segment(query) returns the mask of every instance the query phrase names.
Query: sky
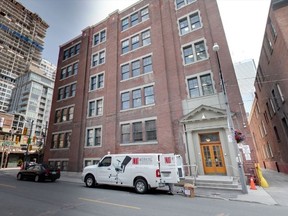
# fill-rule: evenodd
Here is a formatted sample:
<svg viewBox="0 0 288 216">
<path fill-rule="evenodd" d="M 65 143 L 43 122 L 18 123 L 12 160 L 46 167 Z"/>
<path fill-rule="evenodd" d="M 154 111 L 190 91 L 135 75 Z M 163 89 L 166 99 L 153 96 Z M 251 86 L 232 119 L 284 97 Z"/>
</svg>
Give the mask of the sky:
<svg viewBox="0 0 288 216">
<path fill-rule="evenodd" d="M 95 24 L 106 18 L 109 14 L 118 9 L 121 11 L 138 1 L 136 0 L 17 0 L 21 3 L 29 10 L 37 14 L 50 26 L 47 31 L 45 39 L 44 50 L 41 56 L 57 66 L 59 50 L 59 46 L 81 34 L 81 31 L 87 27 Z M 265 27 L 269 10 L 270 0 L 217 0 L 229 48 L 233 62 L 239 62 L 246 59 L 254 59 L 257 67 L 264 34 Z"/>
</svg>

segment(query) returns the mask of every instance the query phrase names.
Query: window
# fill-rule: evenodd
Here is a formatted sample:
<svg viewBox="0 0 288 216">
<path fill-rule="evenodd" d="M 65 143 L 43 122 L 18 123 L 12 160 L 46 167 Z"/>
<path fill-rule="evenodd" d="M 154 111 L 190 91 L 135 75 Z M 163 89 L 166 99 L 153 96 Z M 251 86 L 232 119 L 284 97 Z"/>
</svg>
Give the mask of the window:
<svg viewBox="0 0 288 216">
<path fill-rule="evenodd" d="M 267 131 L 265 127 L 265 125 L 263 121 L 261 121 L 261 124 L 263 129 L 264 135 L 267 135 Z"/>
<path fill-rule="evenodd" d="M 132 37 L 131 41 L 132 39 L 132 50 L 133 50 L 139 47 L 139 35 Z"/>
<path fill-rule="evenodd" d="M 101 32 L 94 34 L 93 39 L 93 45 L 95 46 L 101 43 L 106 41 L 106 30 L 102 30 Z"/>
<path fill-rule="evenodd" d="M 190 64 L 196 62 L 194 61 L 198 61 L 202 60 L 207 59 L 207 54 L 205 45 L 204 41 L 200 41 L 193 44 L 191 44 L 182 48 L 183 52 L 184 60 L 184 64 Z"/>
<path fill-rule="evenodd" d="M 286 134 L 287 137 L 288 135 L 288 125 L 286 119 L 287 118 L 282 118 L 282 123 L 284 130 Z"/>
<path fill-rule="evenodd" d="M 128 29 L 129 27 L 129 18 L 126 18 L 122 20 L 121 23 L 122 31 Z"/>
<path fill-rule="evenodd" d="M 143 72 L 146 73 L 151 72 L 152 70 L 152 57 L 150 56 L 143 58 Z"/>
<path fill-rule="evenodd" d="M 136 142 L 141 141 L 143 140 L 142 131 L 142 122 L 136 122 L 132 124 L 133 136 L 133 141 Z"/>
<path fill-rule="evenodd" d="M 70 77 L 77 74 L 78 72 L 78 62 L 77 62 L 73 64 L 72 64 L 61 69 L 60 80 Z"/>
<path fill-rule="evenodd" d="M 105 63 L 105 51 L 101 51 L 92 55 L 92 64 L 91 62 L 92 67 L 94 67 Z"/>
<path fill-rule="evenodd" d="M 133 77 L 141 75 L 140 74 L 140 60 L 138 60 L 133 62 L 132 63 L 132 75 Z"/>
<path fill-rule="evenodd" d="M 146 121 L 145 125 L 146 137 L 147 141 L 153 140 L 157 140 L 156 125 L 156 121 L 154 120 L 149 120 L 151 121 Z"/>
<path fill-rule="evenodd" d="M 272 99 L 270 97 L 269 100 L 273 113 L 275 113 L 276 112 L 274 104 Z"/>
<path fill-rule="evenodd" d="M 189 92 L 191 99 L 192 97 L 196 97 L 200 96 L 199 85 L 198 86 L 198 81 L 197 77 L 193 78 L 192 78 L 188 80 L 188 84 Z"/>
<path fill-rule="evenodd" d="M 130 124 L 125 124 L 121 125 L 121 143 L 129 143 L 130 141 Z"/>
<path fill-rule="evenodd" d="M 155 119 L 152 119 L 148 120 L 137 120 L 134 122 L 121 124 L 121 143 L 124 144 L 135 143 L 140 144 L 146 142 L 153 142 L 157 141 L 157 134 L 156 121 Z"/>
<path fill-rule="evenodd" d="M 122 40 L 121 46 L 121 50 L 122 54 L 124 54 L 134 50 L 135 49 L 151 44 L 150 31 L 151 30 L 147 30 L 137 35 L 134 35 L 134 36 L 123 41 Z M 130 45 L 130 39 L 131 41 L 131 48 Z M 141 37 L 141 42 L 140 39 L 140 35 Z"/>
<path fill-rule="evenodd" d="M 95 164 L 99 163 L 99 159 L 85 159 L 84 162 L 84 167 L 91 165 L 97 165 Z"/>
<path fill-rule="evenodd" d="M 65 60 L 78 54 L 79 54 L 80 50 L 80 43 L 78 43 L 78 44 L 69 48 L 65 50 L 64 49 L 63 60 Z"/>
<path fill-rule="evenodd" d="M 90 77 L 90 86 L 89 90 L 91 91 L 99 89 L 104 87 L 104 74 L 102 73 L 100 74 L 98 74 Z"/>
<path fill-rule="evenodd" d="M 145 20 L 149 19 L 149 12 L 148 8 L 145 8 L 141 10 L 140 13 L 141 17 L 141 21 L 145 21 Z"/>
<path fill-rule="evenodd" d="M 270 108 L 268 102 L 266 102 L 266 107 L 269 114 L 271 118 L 273 117 L 273 113 L 272 113 Z"/>
<path fill-rule="evenodd" d="M 148 30 L 142 33 L 142 46 L 145 46 L 151 44 L 150 31 L 151 30 Z"/>
<path fill-rule="evenodd" d="M 212 81 L 211 74 L 204 74 L 206 75 L 202 75 L 195 77 L 190 78 L 186 81 L 188 82 L 188 87 L 190 98 L 202 96 L 214 94 L 214 90 Z M 201 86 L 201 88 L 198 87 Z"/>
<path fill-rule="evenodd" d="M 175 0 L 176 8 L 179 9 L 184 6 L 192 3 L 196 1 L 197 0 Z"/>
<path fill-rule="evenodd" d="M 132 103 L 132 108 L 136 108 L 146 105 L 154 104 L 154 88 L 153 86 L 150 86 L 146 87 L 133 90 L 131 94 L 132 94 L 132 100 L 131 105 Z M 130 92 L 126 92 L 121 94 L 121 108 L 122 110 L 129 109 L 130 107 Z M 144 93 L 144 99 L 142 99 L 143 91 Z"/>
<path fill-rule="evenodd" d="M 274 132 L 278 143 L 279 142 L 281 141 L 280 138 L 278 131 L 276 126 L 274 126 Z"/>
<path fill-rule="evenodd" d="M 148 86 L 150 87 L 145 87 L 144 89 L 145 105 L 154 104 L 154 87 L 152 86 Z"/>
<path fill-rule="evenodd" d="M 138 11 L 137 11 L 130 16 L 125 18 L 121 20 L 121 30 L 123 31 L 140 23 L 148 19 L 149 19 L 149 12 L 148 7 L 142 9 Z"/>
<path fill-rule="evenodd" d="M 127 53 L 129 50 L 129 39 L 122 42 L 122 54 Z"/>
<path fill-rule="evenodd" d="M 101 146 L 102 134 L 101 128 L 90 128 L 86 130 L 86 146 L 89 147 L 96 147 Z"/>
<path fill-rule="evenodd" d="M 54 149 L 64 148 L 68 148 L 70 147 L 71 139 L 71 134 L 73 134 L 69 131 L 70 132 L 63 132 L 52 134 L 52 139 L 51 148 Z"/>
<path fill-rule="evenodd" d="M 133 26 L 137 24 L 138 24 L 138 13 L 134 13 L 136 14 L 132 14 L 131 17 L 131 26 Z"/>
<path fill-rule="evenodd" d="M 121 68 L 121 80 L 124 80 L 129 78 L 129 64 L 124 64 L 126 65 L 122 65 Z"/>
<path fill-rule="evenodd" d="M 276 108 L 278 109 L 281 107 L 279 105 L 277 96 L 274 90 L 274 88 L 271 93 L 272 93 L 272 95 Z"/>
<path fill-rule="evenodd" d="M 197 12 L 190 15 L 179 20 L 180 35 L 184 35 L 185 34 L 201 27 L 202 26 L 200 21 L 200 17 L 198 12 Z"/>
<path fill-rule="evenodd" d="M 275 27 L 270 18 L 269 16 L 268 21 L 269 25 L 270 23 L 270 31 L 273 38 L 275 40 L 277 36 L 277 32 Z"/>
<path fill-rule="evenodd" d="M 133 108 L 139 107 L 142 106 L 141 90 L 139 89 L 132 91 L 133 102 L 132 105 L 133 103 Z"/>
<path fill-rule="evenodd" d="M 284 96 L 281 89 L 279 84 L 276 84 L 278 92 L 278 93 L 280 96 L 281 102 L 283 103 L 285 101 Z"/>
<path fill-rule="evenodd" d="M 125 80 L 130 78 L 131 77 L 139 76 L 139 75 L 152 72 L 153 71 L 152 66 L 152 56 L 146 56 L 148 57 L 144 57 L 141 59 L 134 60 L 133 62 L 125 64 L 121 66 L 121 80 Z M 131 74 L 130 71 L 130 63 L 131 65 Z"/>
<path fill-rule="evenodd" d="M 58 100 L 62 100 L 67 98 L 74 97 L 76 93 L 76 83 L 74 83 L 69 85 L 68 85 L 64 87 L 59 88 L 58 93 Z"/>
<path fill-rule="evenodd" d="M 125 92 L 127 93 L 122 93 L 121 96 L 121 108 L 122 110 L 129 109 L 130 107 L 130 99 L 129 92 Z"/>
<path fill-rule="evenodd" d="M 65 107 L 67 108 L 63 108 L 56 110 L 55 115 L 54 123 L 66 122 L 69 121 L 69 122 L 73 120 L 74 111 L 74 107 Z"/>
<path fill-rule="evenodd" d="M 93 117 L 101 115 L 103 115 L 103 99 L 95 99 L 97 100 L 89 101 L 88 104 L 88 117 Z"/>
</svg>

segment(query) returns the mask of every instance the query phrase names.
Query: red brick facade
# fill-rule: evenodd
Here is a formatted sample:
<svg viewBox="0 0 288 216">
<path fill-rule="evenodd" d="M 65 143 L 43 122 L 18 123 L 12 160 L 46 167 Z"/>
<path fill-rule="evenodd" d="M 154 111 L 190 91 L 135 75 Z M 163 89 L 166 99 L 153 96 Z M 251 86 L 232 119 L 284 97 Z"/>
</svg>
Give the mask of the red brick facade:
<svg viewBox="0 0 288 216">
<path fill-rule="evenodd" d="M 261 166 L 270 169 L 282 172 L 288 173 L 288 115 L 287 96 L 288 88 L 287 84 L 288 52 L 287 48 L 288 42 L 288 18 L 288 6 L 287 1 L 272 1 L 266 26 L 257 73 L 255 84 L 256 92 L 256 98 L 254 102 L 254 106 L 250 121 L 251 130 L 256 148 L 259 161 Z"/>
<path fill-rule="evenodd" d="M 81 171 L 86 160 L 96 161 L 108 152 L 113 153 L 167 152 L 180 153 L 187 161 L 183 125 L 180 120 L 192 110 L 190 105 L 186 106 L 185 104 L 195 104 L 190 98 L 187 81 L 191 77 L 200 74 L 210 73 L 212 78 L 213 97 L 217 98 L 221 92 L 219 69 L 215 53 L 212 48 L 215 41 L 220 45 L 219 56 L 227 90 L 231 110 L 234 114 L 235 126 L 250 139 L 249 129 L 243 127 L 240 108 L 245 109 L 239 106 L 242 102 L 217 5 L 216 0 L 206 1 L 183 1 L 186 5 L 176 8 L 174 0 L 142 0 L 121 12 L 116 11 L 99 23 L 83 30 L 81 35 L 60 47 L 58 65 L 45 154 L 45 161 L 62 163 L 62 169 L 72 171 Z M 199 15 L 200 19 L 198 23 L 189 27 L 190 31 L 184 35 L 180 34 L 180 20 L 195 13 Z M 88 130 L 95 127 L 99 129 L 101 136 L 100 146 L 87 147 Z M 69 106 L 74 106 L 73 120 L 56 122 L 56 111 Z M 103 114 L 93 117 L 88 117 L 88 102 L 99 99 L 103 104 Z M 59 89 L 63 88 L 76 81 L 76 92 L 74 96 L 59 100 Z M 65 79 L 61 78 L 62 69 L 78 61 L 78 71 L 76 75 L 69 76 Z M 96 75 L 99 79 L 104 74 L 104 86 L 93 91 L 89 90 L 92 76 Z M 157 140 L 148 140 L 149 135 L 146 127 L 151 120 L 156 122 L 156 128 Z M 137 134 L 133 134 L 134 122 L 142 122 L 142 141 L 135 141 Z M 124 144 L 121 138 L 125 136 L 121 127 L 126 124 L 130 126 L 130 142 Z M 136 12 L 138 15 L 138 23 L 122 31 L 122 21 L 127 17 L 131 26 Z M 153 70 L 143 74 L 144 58 L 151 56 Z M 81 43 L 79 53 L 63 60 L 68 50 L 76 46 L 79 41 Z M 130 78 L 122 80 L 122 66 L 128 64 L 130 68 Z M 132 66 L 137 59 L 140 63 L 140 75 L 132 76 Z M 66 146 L 54 135 L 63 133 L 70 133 Z M 141 103 L 140 107 L 133 107 L 133 97 L 139 89 Z M 152 86 L 153 91 L 152 104 L 145 101 L 147 88 Z M 129 109 L 122 109 L 124 93 L 130 94 Z M 122 54 L 123 42 L 129 39 L 129 52 Z M 100 38 L 103 31 L 105 31 L 105 40 L 93 45 L 96 35 Z M 183 49 L 193 43 L 193 54 L 186 55 Z M 234 159 L 234 153 L 229 154 L 229 146 L 227 146 L 227 163 Z M 93 55 L 98 56 L 97 66 L 91 67 Z M 215 106 L 223 109 L 224 105 L 208 102 L 208 106 Z M 190 64 L 184 64 L 185 54 L 188 62 L 193 58 L 197 60 Z M 144 42 L 145 37 L 150 30 L 150 42 Z M 105 63 L 100 59 L 101 52 L 105 53 Z M 195 47 L 198 42 L 204 44 L 204 52 L 201 46 Z M 135 46 L 140 46 L 131 51 L 134 38 Z M 198 105 L 205 104 L 207 97 Z M 197 97 L 197 102 L 202 101 L 201 97 Z M 137 35 L 139 35 L 139 45 L 137 45 Z M 192 29 L 199 24 L 199 28 Z M 144 16 L 148 12 L 148 18 Z"/>
</svg>

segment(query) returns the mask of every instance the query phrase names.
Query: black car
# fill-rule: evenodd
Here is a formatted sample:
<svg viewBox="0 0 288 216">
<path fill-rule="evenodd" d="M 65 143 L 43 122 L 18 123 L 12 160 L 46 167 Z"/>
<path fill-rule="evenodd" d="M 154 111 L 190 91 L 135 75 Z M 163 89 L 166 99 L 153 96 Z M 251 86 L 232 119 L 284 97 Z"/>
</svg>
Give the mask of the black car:
<svg viewBox="0 0 288 216">
<path fill-rule="evenodd" d="M 61 178 L 60 177 L 60 169 L 51 166 L 46 164 L 34 164 L 27 167 L 29 168 L 21 170 L 20 170 L 17 175 L 17 180 L 28 179 L 36 181 L 34 182 L 44 181 L 47 179 L 51 180 L 53 182 L 57 179 Z"/>
</svg>

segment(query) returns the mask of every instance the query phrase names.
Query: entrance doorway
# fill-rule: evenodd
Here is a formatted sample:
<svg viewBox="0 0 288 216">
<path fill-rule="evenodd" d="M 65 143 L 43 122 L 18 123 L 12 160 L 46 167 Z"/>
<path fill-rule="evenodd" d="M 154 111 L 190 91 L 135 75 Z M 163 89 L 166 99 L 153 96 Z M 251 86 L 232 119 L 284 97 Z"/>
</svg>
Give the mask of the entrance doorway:
<svg viewBox="0 0 288 216">
<path fill-rule="evenodd" d="M 219 133 L 211 133 L 209 134 L 200 134 L 200 142 L 202 158 L 204 170 L 205 175 L 226 175 L 226 169 L 222 150 L 221 143 L 219 137 Z"/>
</svg>

